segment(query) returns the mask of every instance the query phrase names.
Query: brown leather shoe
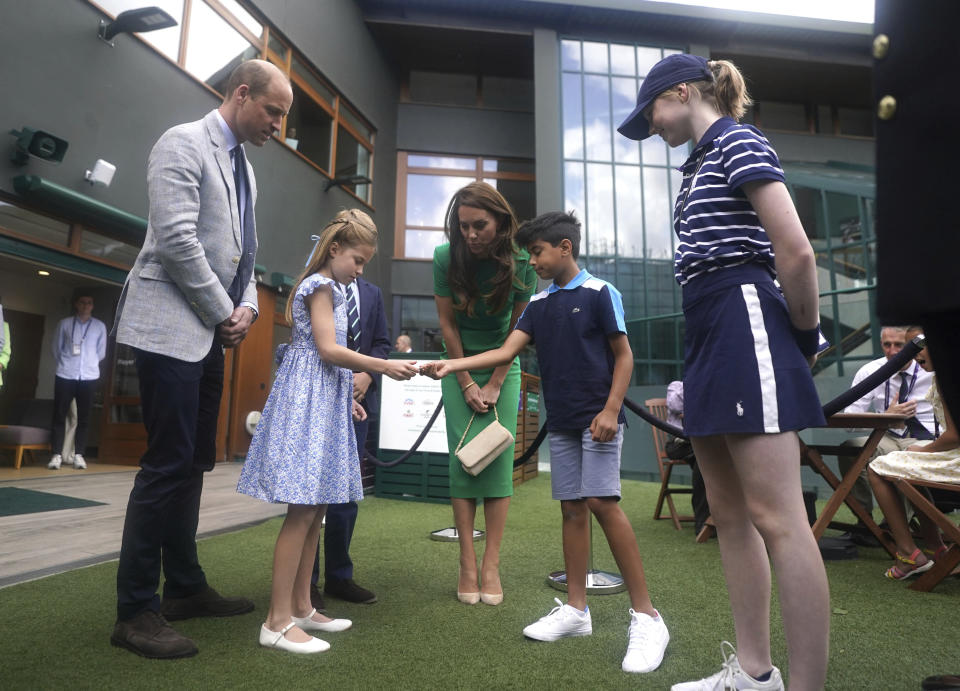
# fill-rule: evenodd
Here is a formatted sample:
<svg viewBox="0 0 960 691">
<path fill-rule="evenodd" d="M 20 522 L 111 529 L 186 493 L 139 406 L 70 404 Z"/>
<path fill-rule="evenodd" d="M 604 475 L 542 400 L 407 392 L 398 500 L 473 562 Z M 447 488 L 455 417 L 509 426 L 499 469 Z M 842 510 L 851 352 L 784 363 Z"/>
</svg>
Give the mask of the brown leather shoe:
<svg viewBox="0 0 960 691">
<path fill-rule="evenodd" d="M 131 651 L 146 658 L 159 659 L 169 659 L 195 656 L 199 651 L 194 641 L 182 635 L 172 628 L 162 615 L 149 609 L 128 620 L 118 620 L 110 639 L 111 644 Z"/>
<path fill-rule="evenodd" d="M 320 614 L 326 614 L 325 602 L 322 594 L 319 588 L 316 584 L 311 584 L 310 591 L 311 604 Z"/>
<path fill-rule="evenodd" d="M 167 620 L 172 621 L 182 620 L 199 617 L 228 617 L 247 613 L 254 610 L 254 604 L 251 600 L 241 597 L 225 598 L 208 585 L 205 590 L 195 595 L 184 598 L 163 598 L 160 607 L 160 612 Z"/>
</svg>

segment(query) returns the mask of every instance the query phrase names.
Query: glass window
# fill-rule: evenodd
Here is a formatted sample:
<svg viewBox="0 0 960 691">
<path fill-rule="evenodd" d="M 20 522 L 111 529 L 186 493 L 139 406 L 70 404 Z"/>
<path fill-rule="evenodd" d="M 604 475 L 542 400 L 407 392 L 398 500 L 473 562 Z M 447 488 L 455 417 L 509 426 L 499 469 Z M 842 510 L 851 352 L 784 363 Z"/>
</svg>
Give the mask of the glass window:
<svg viewBox="0 0 960 691">
<path fill-rule="evenodd" d="M 644 167 L 642 175 L 643 183 L 643 195 L 646 236 L 646 257 L 654 259 L 669 259 L 673 258 L 671 211 L 672 202 L 668 185 L 668 175 L 666 170 L 653 167 Z"/>
<path fill-rule="evenodd" d="M 0 229 L 4 229 L 35 238 L 48 243 L 65 246 L 69 245 L 70 225 L 5 202 L 0 201 Z"/>
<path fill-rule="evenodd" d="M 337 132 L 337 145 L 335 177 L 358 176 L 369 177 L 370 167 L 370 152 L 361 144 L 344 127 L 338 127 Z M 369 185 L 365 184 L 353 185 L 342 185 L 365 201 L 369 202 Z"/>
<path fill-rule="evenodd" d="M 287 47 L 277 36 L 272 30 L 269 35 L 268 47 L 282 59 L 280 60 L 285 60 L 287 55 Z"/>
<path fill-rule="evenodd" d="M 341 100 L 339 113 L 342 120 L 348 123 L 360 136 L 368 141 L 371 139 L 372 132 L 368 126 L 348 108 L 347 109 Z"/>
<path fill-rule="evenodd" d="M 534 161 L 518 159 L 485 159 L 483 162 L 483 171 L 492 171 L 527 174 L 532 176 L 535 172 L 535 166 Z"/>
<path fill-rule="evenodd" d="M 454 193 L 470 182 L 470 178 L 436 175 L 408 174 L 407 179 L 406 212 L 406 224 L 416 226 L 425 226 L 442 229 L 445 225 L 445 213 L 450 200 Z"/>
<path fill-rule="evenodd" d="M 329 171 L 332 136 L 333 117 L 317 103 L 306 95 L 306 93 L 295 82 L 293 86 L 294 98 L 292 106 L 287 118 L 286 136 L 288 145 L 297 150 L 324 170 Z"/>
<path fill-rule="evenodd" d="M 333 92 L 319 79 L 314 74 L 311 69 L 304 64 L 298 57 L 294 56 L 291 62 L 291 71 L 299 77 L 324 100 L 332 107 L 335 97 Z"/>
<path fill-rule="evenodd" d="M 620 257 L 643 257 L 643 210 L 641 190 L 640 167 L 629 165 L 618 165 L 615 170 L 616 198 L 617 252 Z"/>
<path fill-rule="evenodd" d="M 637 48 L 637 56 L 638 72 L 639 76 L 646 76 L 650 70 L 661 58 L 661 50 L 658 48 L 639 46 Z"/>
<path fill-rule="evenodd" d="M 654 165 L 663 166 L 667 165 L 667 146 L 664 140 L 659 136 L 651 136 L 642 141 L 641 145 L 643 157 L 643 163 L 646 165 Z"/>
<path fill-rule="evenodd" d="M 498 189 L 513 208 L 519 221 L 527 220 L 536 216 L 536 191 L 534 181 L 534 162 L 522 159 L 487 159 L 473 157 L 416 154 L 401 152 L 399 156 L 401 167 L 406 159 L 406 170 L 415 170 L 406 174 L 406 195 L 397 200 L 398 233 L 402 233 L 403 249 L 398 253 L 401 257 L 430 259 L 435 247 L 446 242 L 444 232 L 446 211 L 453 195 L 464 186 L 478 179 Z M 462 170 L 463 174 L 444 174 L 445 170 Z M 425 172 L 432 167 L 437 173 Z"/>
<path fill-rule="evenodd" d="M 219 4 L 231 14 L 235 18 L 239 20 L 241 24 L 257 37 L 262 37 L 263 31 L 263 25 L 235 0 L 218 0 Z"/>
<path fill-rule="evenodd" d="M 582 223 L 585 218 L 584 212 L 585 208 L 584 179 L 583 162 L 564 162 L 564 208 L 569 211 L 571 210 L 576 212 Z M 586 245 L 582 243 L 581 251 L 586 254 Z"/>
<path fill-rule="evenodd" d="M 175 62 L 178 58 L 182 24 L 184 0 L 153 0 L 150 5 L 156 6 L 165 11 L 177 22 L 176 26 L 144 33 L 137 34 L 166 56 Z M 146 3 L 141 0 L 97 0 L 97 4 L 114 17 L 127 10 L 144 7 Z"/>
<path fill-rule="evenodd" d="M 588 254 L 606 256 L 615 254 L 615 228 L 613 216 L 613 185 L 612 166 L 608 164 L 587 163 L 587 211 L 586 222 L 587 248 Z"/>
<path fill-rule="evenodd" d="M 405 257 L 412 258 L 432 259 L 434 251 L 436 247 L 445 243 L 447 239 L 443 230 L 430 230 L 406 229 L 405 234 Z"/>
<path fill-rule="evenodd" d="M 608 73 L 608 46 L 606 43 L 588 42 L 583 42 L 583 71 L 589 72 Z"/>
<path fill-rule="evenodd" d="M 84 229 L 81 235 L 80 252 L 85 254 L 119 263 L 128 266 L 132 266 L 139 252 L 139 248 L 98 234 Z"/>
<path fill-rule="evenodd" d="M 583 102 L 581 90 L 581 74 L 563 74 L 562 79 L 563 141 L 564 158 L 582 159 L 584 150 L 583 141 Z"/>
<path fill-rule="evenodd" d="M 466 158 L 447 156 L 435 156 L 410 154 L 407 159 L 408 167 L 422 167 L 447 169 L 468 170 L 472 171 L 476 169 L 476 162 L 474 158 Z"/>
<path fill-rule="evenodd" d="M 634 76 L 636 74 L 635 51 L 633 45 L 614 44 L 610 44 L 610 70 L 611 74 Z"/>
<path fill-rule="evenodd" d="M 187 40 L 185 66 L 186 70 L 218 92 L 222 94 L 228 77 L 234 68 L 242 62 L 259 56 L 259 49 L 255 47 L 218 14 L 203 2 L 192 2 L 190 25 Z"/>
<path fill-rule="evenodd" d="M 634 78 L 611 78 L 611 92 L 613 104 L 613 123 L 616 127 L 631 114 L 635 106 L 637 90 L 637 83 Z M 613 137 L 615 161 L 626 163 L 639 163 L 639 147 L 637 142 L 617 134 Z"/>
<path fill-rule="evenodd" d="M 604 76 L 584 75 L 584 93 L 586 148 L 586 158 L 590 160 L 611 161 L 611 134 L 609 78 Z"/>
<path fill-rule="evenodd" d="M 579 41 L 562 40 L 561 43 L 561 64 L 562 70 L 577 71 L 581 71 L 581 45 Z"/>
</svg>

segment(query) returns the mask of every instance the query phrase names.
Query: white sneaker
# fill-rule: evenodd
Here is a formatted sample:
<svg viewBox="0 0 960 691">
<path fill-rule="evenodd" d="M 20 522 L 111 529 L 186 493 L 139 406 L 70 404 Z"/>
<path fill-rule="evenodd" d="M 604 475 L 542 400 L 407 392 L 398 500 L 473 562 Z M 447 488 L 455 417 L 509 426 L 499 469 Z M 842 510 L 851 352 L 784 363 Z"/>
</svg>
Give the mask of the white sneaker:
<svg viewBox="0 0 960 691">
<path fill-rule="evenodd" d="M 524 628 L 523 635 L 529 638 L 542 641 L 552 641 L 567 637 L 591 635 L 592 631 L 592 623 L 589 608 L 582 612 L 571 606 L 561 602 L 558 598 L 553 598 L 558 606 L 554 608 L 545 616 L 541 618 L 536 622 Z"/>
<path fill-rule="evenodd" d="M 48 469 L 56 470 L 60 469 L 62 462 L 62 456 L 59 454 L 54 454 L 47 465 Z"/>
<path fill-rule="evenodd" d="M 633 673 L 643 673 L 650 672 L 658 668 L 662 661 L 670 636 L 661 615 L 656 620 L 646 614 L 634 611 L 630 608 L 631 622 L 628 629 L 628 647 L 621 666 L 624 672 Z"/>
<path fill-rule="evenodd" d="M 784 686 L 781 674 L 777 667 L 773 667 L 769 679 L 765 681 L 758 681 L 749 675 L 741 668 L 733 645 L 724 640 L 721 644 L 721 654 L 725 659 L 721 671 L 709 677 L 695 681 L 676 684 L 671 687 L 671 691 L 784 691 Z"/>
<path fill-rule="evenodd" d="M 80 470 L 88 468 L 82 455 L 76 453 L 73 458 L 74 458 L 73 464 L 75 469 Z"/>
</svg>

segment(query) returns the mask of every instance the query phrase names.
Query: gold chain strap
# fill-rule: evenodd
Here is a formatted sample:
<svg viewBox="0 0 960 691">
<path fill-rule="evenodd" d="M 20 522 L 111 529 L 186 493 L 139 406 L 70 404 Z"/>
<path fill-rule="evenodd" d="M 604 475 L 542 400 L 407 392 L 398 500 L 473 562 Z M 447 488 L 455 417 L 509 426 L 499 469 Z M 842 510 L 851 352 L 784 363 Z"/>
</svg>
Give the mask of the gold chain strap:
<svg viewBox="0 0 960 691">
<path fill-rule="evenodd" d="M 461 448 L 472 424 L 478 412 L 474 411 L 457 447 L 455 453 L 460 451 Z M 497 410 L 495 405 L 493 405 L 493 410 L 495 414 L 495 419 L 499 424 L 499 419 Z"/>
</svg>

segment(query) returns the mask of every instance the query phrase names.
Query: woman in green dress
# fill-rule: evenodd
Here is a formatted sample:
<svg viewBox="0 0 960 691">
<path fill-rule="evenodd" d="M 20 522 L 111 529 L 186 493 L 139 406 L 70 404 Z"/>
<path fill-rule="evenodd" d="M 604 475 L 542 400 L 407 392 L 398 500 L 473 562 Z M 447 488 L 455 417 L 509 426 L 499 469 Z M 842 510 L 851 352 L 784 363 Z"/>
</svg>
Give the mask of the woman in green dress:
<svg viewBox="0 0 960 691">
<path fill-rule="evenodd" d="M 456 192 L 446 212 L 446 230 L 450 243 L 434 250 L 434 291 L 446 355 L 455 359 L 502 346 L 536 288 L 536 274 L 529 265 L 529 254 L 516 246 L 517 221 L 510 205 L 496 189 L 486 183 L 474 182 Z M 515 436 L 520 389 L 520 366 L 516 359 L 509 366 L 461 373 L 441 380 L 449 451 L 450 493 L 460 548 L 460 565 L 457 598 L 467 604 L 498 604 L 504 599 L 499 574 L 499 553 L 509 504 L 513 491 L 512 474 L 515 445 L 511 445 L 476 478 L 463 471 L 454 453 L 474 413 L 476 417 L 463 443 L 467 443 L 493 420 L 490 409 L 495 405 L 500 422 Z M 477 499 L 483 499 L 487 546 L 478 572 L 473 536 Z"/>
</svg>

